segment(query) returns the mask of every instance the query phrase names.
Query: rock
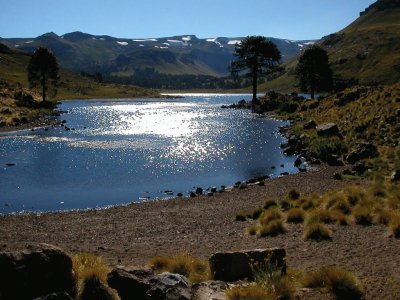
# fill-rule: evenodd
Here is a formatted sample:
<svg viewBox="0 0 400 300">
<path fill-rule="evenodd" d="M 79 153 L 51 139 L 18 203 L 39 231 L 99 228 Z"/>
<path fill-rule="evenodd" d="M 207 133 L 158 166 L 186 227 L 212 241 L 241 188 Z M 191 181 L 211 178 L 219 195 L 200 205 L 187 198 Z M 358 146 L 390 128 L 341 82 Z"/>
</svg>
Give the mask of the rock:
<svg viewBox="0 0 400 300">
<path fill-rule="evenodd" d="M 211 187 L 210 192 L 215 193 L 217 192 L 217 187 Z"/>
<path fill-rule="evenodd" d="M 117 291 L 121 299 L 121 300 L 136 299 L 144 299 L 147 292 L 151 288 L 150 281 L 154 276 L 153 272 L 149 269 L 137 269 L 133 268 L 117 267 L 111 271 L 108 275 L 108 279 L 107 281 L 109 286 Z"/>
<path fill-rule="evenodd" d="M 174 193 L 174 192 L 170 190 L 166 190 L 165 189 L 164 194 L 169 195 L 173 195 Z"/>
<path fill-rule="evenodd" d="M 203 189 L 201 187 L 197 187 L 195 192 L 198 196 L 199 195 L 203 194 Z"/>
<path fill-rule="evenodd" d="M 37 298 L 33 299 L 36 300 L 73 300 L 69 294 L 65 292 L 61 292 L 59 293 L 54 293 L 44 296 Z"/>
<path fill-rule="evenodd" d="M 241 184 L 242 182 L 241 181 L 237 181 L 236 183 L 235 181 L 234 188 L 238 188 Z"/>
<path fill-rule="evenodd" d="M 183 194 L 182 193 L 178 193 L 177 196 L 178 197 L 183 197 Z"/>
<path fill-rule="evenodd" d="M 326 160 L 327 164 L 330 166 L 342 166 L 344 165 L 342 159 L 341 161 L 340 156 L 333 154 L 329 154 L 331 155 L 327 155 Z"/>
<path fill-rule="evenodd" d="M 393 172 L 390 178 L 392 182 L 399 181 L 400 181 L 400 170 L 397 170 L 393 171 Z"/>
<path fill-rule="evenodd" d="M 286 176 L 290 174 L 287 172 L 283 172 L 279 174 L 282 176 Z"/>
<path fill-rule="evenodd" d="M 326 123 L 319 125 L 316 127 L 317 133 L 320 136 L 337 136 L 341 137 L 341 135 L 338 126 L 334 123 Z"/>
<path fill-rule="evenodd" d="M 363 159 L 372 158 L 378 156 L 378 151 L 376 146 L 370 143 L 360 143 L 354 150 L 350 152 L 346 159 L 350 164 L 353 164 Z"/>
<path fill-rule="evenodd" d="M 210 197 L 214 195 L 214 193 L 210 192 L 209 193 L 208 191 L 207 196 L 211 196 Z"/>
<path fill-rule="evenodd" d="M 296 167 L 298 167 L 302 164 L 302 160 L 299 158 L 297 158 L 294 163 L 295 168 Z"/>
<path fill-rule="evenodd" d="M 6 166 L 10 167 L 11 166 L 15 166 L 15 163 L 6 163 Z"/>
<path fill-rule="evenodd" d="M 192 198 L 197 197 L 197 196 L 194 192 L 190 192 L 190 195 L 188 195 Z"/>
<path fill-rule="evenodd" d="M 191 300 L 191 293 L 188 282 L 187 278 L 185 276 L 178 274 L 174 274 L 167 272 L 156 275 L 150 280 L 151 288 L 146 294 L 146 299 L 153 300 Z M 134 299 L 139 299 L 138 297 Z"/>
<path fill-rule="evenodd" d="M 192 287 L 192 300 L 227 300 L 227 298 L 225 294 L 227 289 L 230 288 L 228 284 L 222 281 L 206 281 L 208 282 L 203 282 L 198 284 L 194 284 Z"/>
<path fill-rule="evenodd" d="M 41 296 L 64 291 L 74 297 L 74 281 L 72 269 L 72 260 L 66 253 L 59 248 L 46 244 L 37 244 L 29 247 L 21 253 L 10 253 L 0 252 L 0 299 L 33 299 Z"/>
<path fill-rule="evenodd" d="M 246 182 L 242 182 L 239 186 L 239 189 L 246 189 L 248 186 Z"/>
<path fill-rule="evenodd" d="M 367 162 L 361 161 L 357 162 L 356 162 L 352 169 L 352 171 L 356 174 L 360 176 L 364 174 L 367 170 L 371 169 L 374 167 L 371 165 L 365 163 Z"/>
<path fill-rule="evenodd" d="M 254 279 L 252 269 L 255 264 L 264 265 L 267 263 L 275 264 L 278 269 L 281 269 L 282 274 L 286 274 L 286 253 L 284 249 L 280 248 L 272 248 L 270 249 L 260 249 L 247 251 L 233 252 L 225 252 L 215 253 L 209 260 L 211 272 L 214 280 L 219 280 L 228 282 L 232 282 L 246 279 L 250 280 Z"/>
<path fill-rule="evenodd" d="M 312 129 L 316 128 L 317 125 L 315 121 L 314 120 L 310 120 L 306 122 L 303 126 L 304 129 Z"/>
<path fill-rule="evenodd" d="M 334 173 L 333 178 L 333 179 L 338 180 L 342 180 L 342 175 L 339 173 Z"/>
</svg>

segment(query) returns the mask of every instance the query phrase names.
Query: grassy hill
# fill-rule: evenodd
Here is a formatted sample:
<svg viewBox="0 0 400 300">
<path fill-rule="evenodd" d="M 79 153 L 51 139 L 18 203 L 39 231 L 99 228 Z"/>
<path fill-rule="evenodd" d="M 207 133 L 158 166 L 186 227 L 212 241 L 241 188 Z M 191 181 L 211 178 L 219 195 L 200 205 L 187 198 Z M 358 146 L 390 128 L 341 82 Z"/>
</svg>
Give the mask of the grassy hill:
<svg viewBox="0 0 400 300">
<path fill-rule="evenodd" d="M 58 93 L 54 100 L 84 98 L 105 98 L 112 97 L 119 98 L 142 97 L 154 97 L 158 96 L 158 93 L 154 91 L 133 86 L 126 86 L 111 84 L 105 84 L 99 83 L 90 78 L 77 75 L 65 69 L 60 69 L 60 85 L 58 89 Z M 27 68 L 30 58 L 30 54 L 19 50 L 9 48 L 1 43 L 0 46 L 0 80 L 10 84 L 20 86 L 24 88 L 28 88 L 27 73 Z"/>
<path fill-rule="evenodd" d="M 345 80 L 355 79 L 361 84 L 393 84 L 400 80 L 400 0 L 379 0 L 364 11 L 360 13 L 360 17 L 343 30 L 325 37 L 318 43 L 328 51 L 331 66 L 335 76 Z M 260 86 L 260 90 L 276 89 L 282 91 L 292 91 L 296 89 L 293 71 L 297 63 L 297 58 L 293 58 L 284 64 L 287 71 L 284 75 L 272 81 Z"/>
</svg>

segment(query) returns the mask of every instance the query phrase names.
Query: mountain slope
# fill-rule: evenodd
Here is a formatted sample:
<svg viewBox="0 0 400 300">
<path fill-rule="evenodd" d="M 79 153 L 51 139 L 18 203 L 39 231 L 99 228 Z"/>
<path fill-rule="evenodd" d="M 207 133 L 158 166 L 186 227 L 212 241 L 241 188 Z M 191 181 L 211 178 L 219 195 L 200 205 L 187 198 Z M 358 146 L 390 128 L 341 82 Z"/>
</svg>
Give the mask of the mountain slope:
<svg viewBox="0 0 400 300">
<path fill-rule="evenodd" d="M 61 68 L 59 74 L 60 78 L 58 92 L 56 99 L 87 98 L 94 98 L 117 97 L 121 98 L 140 97 L 157 97 L 159 94 L 153 91 L 133 86 L 122 86 L 111 84 L 102 84 L 90 78 L 77 75 L 68 70 Z M 27 89 L 29 85 L 27 79 L 27 68 L 31 55 L 23 51 L 10 48 L 5 45 L 0 43 L 0 83 L 10 86 L 22 87 Z"/>
<path fill-rule="evenodd" d="M 400 81 L 400 0 L 379 0 L 364 11 L 360 13 L 360 17 L 344 29 L 336 33 L 325 37 L 318 43 L 328 51 L 331 66 L 335 76 L 345 81 L 355 80 L 362 84 L 391 84 Z M 284 91 L 291 91 L 296 90 L 296 81 L 294 77 L 294 69 L 297 64 L 297 58 L 294 57 L 284 63 L 287 71 L 283 76 L 260 86 L 261 90 L 274 89 Z"/>
<path fill-rule="evenodd" d="M 84 71 L 90 73 L 99 71 L 106 75 L 129 76 L 135 73 L 135 70 L 152 69 L 160 73 L 178 75 L 184 74 L 205 75 L 220 77 L 228 75 L 228 67 L 232 59 L 235 46 L 242 38 L 228 38 L 224 37 L 200 39 L 193 35 L 177 36 L 153 39 L 126 39 L 107 36 L 96 36 L 80 32 L 74 32 L 59 36 L 53 33 L 48 33 L 33 39 L 12 39 L 0 40 L 9 46 L 29 52 L 33 52 L 39 45 L 44 45 L 50 48 L 56 56 L 61 66 L 76 72 Z M 280 48 L 284 60 L 296 55 L 309 41 L 292 41 L 280 39 L 270 38 Z"/>
</svg>

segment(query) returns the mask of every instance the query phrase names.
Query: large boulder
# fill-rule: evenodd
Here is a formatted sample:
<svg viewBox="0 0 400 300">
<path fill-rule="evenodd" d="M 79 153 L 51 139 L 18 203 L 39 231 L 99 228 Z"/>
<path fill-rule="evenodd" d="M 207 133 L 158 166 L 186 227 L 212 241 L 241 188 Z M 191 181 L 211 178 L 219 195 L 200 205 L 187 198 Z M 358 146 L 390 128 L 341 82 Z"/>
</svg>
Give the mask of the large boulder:
<svg viewBox="0 0 400 300">
<path fill-rule="evenodd" d="M 151 287 L 150 281 L 154 276 L 153 272 L 149 269 L 139 269 L 133 268 L 117 267 L 111 271 L 108 275 L 108 285 L 117 291 L 121 299 L 121 300 L 138 299 L 145 299 L 146 294 Z"/>
<path fill-rule="evenodd" d="M 229 287 L 229 286 L 226 282 L 218 281 L 206 281 L 208 282 L 197 283 L 199 284 L 194 284 L 192 287 L 192 296 L 191 300 L 210 300 L 208 299 L 217 300 L 227 300 L 226 292 Z"/>
<path fill-rule="evenodd" d="M 230 252 L 225 252 L 215 253 L 209 260 L 211 272 L 214 280 L 219 280 L 228 282 L 232 282 L 246 279 L 253 280 L 253 272 L 256 267 L 270 265 L 280 269 L 284 275 L 286 272 L 286 259 L 285 261 L 286 254 L 285 250 L 280 248 L 272 248 L 270 249 L 260 249 L 248 251 Z"/>
<path fill-rule="evenodd" d="M 62 292 L 67 292 L 69 295 L 74 296 L 74 288 L 75 284 L 73 276 L 72 265 L 72 259 L 62 250 L 54 246 L 46 244 L 37 244 L 29 247 L 25 250 L 19 253 L 12 253 L 0 252 L 0 299 L 32 299 L 53 293 Z"/>
<path fill-rule="evenodd" d="M 353 164 L 363 159 L 372 158 L 378 156 L 379 152 L 376 146 L 370 143 L 360 143 L 354 150 L 350 152 L 346 158 L 347 162 L 351 164 Z"/>
<path fill-rule="evenodd" d="M 338 126 L 334 123 L 326 123 L 319 125 L 316 127 L 317 133 L 320 136 L 337 136 L 341 137 L 341 135 Z"/>
<path fill-rule="evenodd" d="M 147 293 L 145 299 L 152 300 L 191 300 L 191 292 L 187 278 L 185 276 L 178 274 L 174 274 L 167 272 L 156 275 L 150 280 L 151 288 Z"/>
</svg>

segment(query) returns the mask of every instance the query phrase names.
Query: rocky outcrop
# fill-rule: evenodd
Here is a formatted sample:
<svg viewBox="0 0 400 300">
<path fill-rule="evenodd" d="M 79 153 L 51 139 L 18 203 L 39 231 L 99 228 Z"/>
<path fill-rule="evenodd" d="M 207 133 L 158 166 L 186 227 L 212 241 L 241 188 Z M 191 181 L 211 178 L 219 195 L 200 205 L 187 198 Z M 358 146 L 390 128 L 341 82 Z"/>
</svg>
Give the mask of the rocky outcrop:
<svg viewBox="0 0 400 300">
<path fill-rule="evenodd" d="M 166 272 L 154 276 L 150 281 L 151 286 L 150 290 L 147 291 L 145 299 L 154 300 L 191 300 L 191 292 L 187 278 L 185 276 L 178 274 L 174 274 Z"/>
<path fill-rule="evenodd" d="M 151 288 L 150 280 L 154 277 L 154 273 L 149 269 L 140 269 L 132 268 L 118 267 L 114 269 L 108 275 L 108 282 L 109 286 L 117 291 L 121 299 L 121 300 L 138 299 L 145 299 L 146 294 Z"/>
<path fill-rule="evenodd" d="M 370 143 L 360 143 L 354 150 L 350 152 L 346 158 L 347 162 L 351 164 L 353 164 L 363 159 L 372 158 L 378 156 L 378 151 L 376 146 Z"/>
<path fill-rule="evenodd" d="M 71 258 L 61 249 L 51 245 L 43 244 L 30 246 L 22 252 L 12 253 L 0 252 L 0 299 L 32 299 L 59 292 L 66 292 L 73 297 L 74 293 L 74 282 Z"/>
<path fill-rule="evenodd" d="M 336 136 L 341 137 L 341 135 L 338 126 L 334 123 L 325 123 L 320 125 L 319 125 L 316 127 L 317 133 L 319 136 L 325 136 L 329 137 L 332 136 Z"/>
<path fill-rule="evenodd" d="M 286 254 L 284 249 L 278 248 L 273 248 L 271 249 L 263 249 L 247 251 L 233 252 L 225 252 L 215 253 L 209 260 L 211 272 L 214 280 L 219 280 L 228 282 L 232 282 L 245 279 L 252 280 L 253 278 L 253 271 L 255 266 L 262 266 L 268 264 L 275 266 L 284 274 L 286 273 L 286 264 L 285 260 Z"/>
</svg>

